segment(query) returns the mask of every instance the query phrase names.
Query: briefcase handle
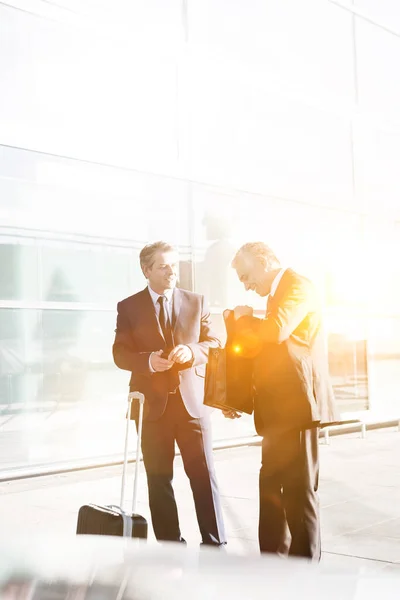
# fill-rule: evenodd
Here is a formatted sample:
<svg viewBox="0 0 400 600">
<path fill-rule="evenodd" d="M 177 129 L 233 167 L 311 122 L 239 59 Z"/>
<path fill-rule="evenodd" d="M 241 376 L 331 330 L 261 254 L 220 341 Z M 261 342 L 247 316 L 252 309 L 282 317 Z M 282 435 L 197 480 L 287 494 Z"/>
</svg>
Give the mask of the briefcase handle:
<svg viewBox="0 0 400 600">
<path fill-rule="evenodd" d="M 140 458 L 141 454 L 141 444 L 143 420 L 143 413 L 145 397 L 141 392 L 132 392 L 128 394 L 128 409 L 126 429 L 125 440 L 124 458 L 122 480 L 121 487 L 120 506 L 123 511 L 124 505 L 127 467 L 128 463 L 128 446 L 132 404 L 133 400 L 139 400 L 139 412 L 137 438 L 136 455 L 132 504 L 132 515 L 136 511 L 138 483 Z"/>
</svg>

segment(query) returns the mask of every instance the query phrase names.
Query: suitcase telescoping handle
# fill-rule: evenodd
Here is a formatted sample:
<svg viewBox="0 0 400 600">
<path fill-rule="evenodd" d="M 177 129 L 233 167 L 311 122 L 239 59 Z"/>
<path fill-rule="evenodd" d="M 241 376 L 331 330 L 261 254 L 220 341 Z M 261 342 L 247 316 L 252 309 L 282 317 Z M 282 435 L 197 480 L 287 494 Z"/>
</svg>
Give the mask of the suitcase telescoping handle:
<svg viewBox="0 0 400 600">
<path fill-rule="evenodd" d="M 142 432 L 144 403 L 145 399 L 143 394 L 139 392 L 133 392 L 128 394 L 128 409 L 125 440 L 124 460 L 121 489 L 120 506 L 122 510 L 124 506 L 126 476 L 128 460 L 128 451 L 129 433 L 131 417 L 132 400 L 139 400 L 139 412 L 137 436 L 136 458 L 134 480 L 132 504 L 132 514 L 134 514 L 136 509 L 138 480 Z"/>
</svg>

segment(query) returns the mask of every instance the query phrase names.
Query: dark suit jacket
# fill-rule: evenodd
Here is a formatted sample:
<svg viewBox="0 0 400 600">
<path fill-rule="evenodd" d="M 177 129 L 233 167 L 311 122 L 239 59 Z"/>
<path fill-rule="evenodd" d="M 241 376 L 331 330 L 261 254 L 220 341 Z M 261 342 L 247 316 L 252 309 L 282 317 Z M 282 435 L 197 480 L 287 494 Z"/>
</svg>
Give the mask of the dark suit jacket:
<svg viewBox="0 0 400 600">
<path fill-rule="evenodd" d="M 147 286 L 144 290 L 118 303 L 117 327 L 113 349 L 114 362 L 119 368 L 131 371 L 130 387 L 131 391 L 141 391 L 145 397 L 144 419 L 155 420 L 162 415 L 165 409 L 170 388 L 170 371 L 151 373 L 149 366 L 149 359 L 151 352 L 164 349 L 166 345 Z M 211 332 L 210 315 L 203 296 L 184 290 L 175 288 L 173 294 L 173 313 L 172 324 L 175 345 L 184 344 L 191 348 L 193 355 L 193 361 L 180 365 L 176 364 L 172 367 L 185 407 L 192 417 L 199 418 L 206 409 L 203 404 L 205 370 L 209 347 L 220 347 L 220 340 Z"/>
<path fill-rule="evenodd" d="M 242 317 L 237 322 L 237 341 L 243 348 L 243 354 L 252 353 L 254 357 L 253 376 L 255 391 L 254 409 L 256 429 L 260 435 L 270 428 L 306 428 L 318 423 L 323 424 L 339 422 L 335 409 L 333 391 L 330 383 L 321 322 L 321 314 L 315 290 L 311 282 L 288 268 L 284 274 L 274 295 L 269 300 L 266 316 L 263 320 L 252 317 Z"/>
</svg>

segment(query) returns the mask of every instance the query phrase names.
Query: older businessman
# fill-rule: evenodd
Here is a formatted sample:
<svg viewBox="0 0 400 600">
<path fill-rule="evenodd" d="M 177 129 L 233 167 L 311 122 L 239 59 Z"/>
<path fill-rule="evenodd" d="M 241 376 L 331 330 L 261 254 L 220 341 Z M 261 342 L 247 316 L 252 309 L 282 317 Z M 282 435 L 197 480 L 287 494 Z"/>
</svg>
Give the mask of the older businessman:
<svg viewBox="0 0 400 600">
<path fill-rule="evenodd" d="M 232 262 L 238 277 L 247 290 L 254 290 L 258 295 L 268 298 L 265 317 L 261 319 L 255 318 L 251 307 L 241 306 L 234 308 L 237 341 L 244 355 L 254 356 L 253 378 L 255 391 L 254 413 L 257 432 L 262 436 L 262 463 L 259 480 L 259 542 L 261 551 L 303 557 L 318 561 L 321 555 L 318 486 L 319 465 L 318 456 L 318 436 L 320 423 L 336 422 L 333 394 L 329 379 L 321 322 L 321 313 L 314 287 L 311 282 L 291 269 L 283 269 L 273 251 L 264 242 L 246 243 L 240 248 Z M 228 411 L 225 416 L 236 417 L 234 412 Z M 291 541 L 286 536 L 289 529 Z"/>
</svg>

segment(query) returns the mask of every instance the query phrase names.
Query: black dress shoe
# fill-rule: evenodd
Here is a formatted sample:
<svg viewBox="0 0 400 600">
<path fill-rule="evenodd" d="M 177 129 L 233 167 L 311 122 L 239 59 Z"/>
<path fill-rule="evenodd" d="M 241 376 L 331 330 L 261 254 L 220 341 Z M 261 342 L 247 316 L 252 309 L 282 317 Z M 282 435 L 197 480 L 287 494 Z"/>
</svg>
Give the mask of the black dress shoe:
<svg viewBox="0 0 400 600">
<path fill-rule="evenodd" d="M 181 537 L 182 538 L 176 539 L 163 540 L 159 540 L 157 541 L 161 544 L 168 543 L 168 544 L 173 543 L 178 543 L 182 544 L 187 545 L 187 543 L 185 539 Z"/>
<path fill-rule="evenodd" d="M 206 548 L 212 548 L 221 549 L 225 549 L 227 542 L 221 543 L 207 543 L 201 542 L 200 547 L 201 549 Z"/>
</svg>

